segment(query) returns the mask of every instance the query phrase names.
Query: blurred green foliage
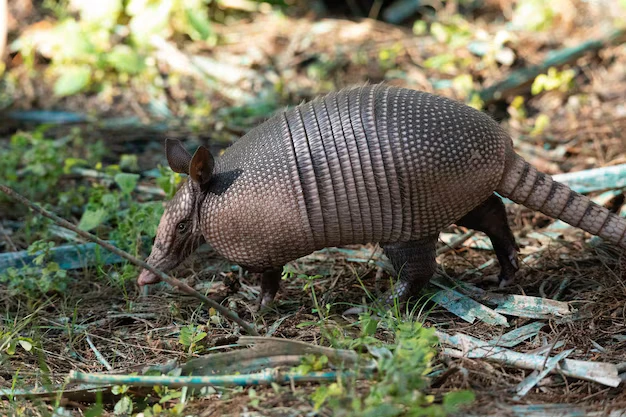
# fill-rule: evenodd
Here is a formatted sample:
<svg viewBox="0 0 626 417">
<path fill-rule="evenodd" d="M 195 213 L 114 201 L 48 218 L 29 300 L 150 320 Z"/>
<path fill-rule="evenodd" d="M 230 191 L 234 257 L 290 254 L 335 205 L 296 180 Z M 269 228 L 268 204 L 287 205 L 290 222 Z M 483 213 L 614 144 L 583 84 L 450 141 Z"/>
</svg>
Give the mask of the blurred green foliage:
<svg viewBox="0 0 626 417">
<path fill-rule="evenodd" d="M 531 88 L 531 92 L 534 96 L 544 91 L 549 91 L 558 90 L 562 92 L 566 92 L 572 87 L 574 78 L 576 74 L 574 70 L 570 69 L 559 71 L 556 68 L 552 67 L 548 69 L 547 74 L 541 74 L 536 77 Z"/>
<path fill-rule="evenodd" d="M 213 30 L 209 16 L 209 0 L 109 0 L 105 1 L 73 0 L 69 2 L 47 2 L 48 7 L 56 13 L 59 19 L 42 46 L 40 38 L 27 34 L 18 39 L 15 45 L 22 55 L 26 64 L 31 66 L 34 61 L 33 56 L 36 48 L 51 60 L 49 69 L 57 78 L 54 88 L 55 95 L 66 96 L 89 90 L 98 90 L 109 77 L 113 76 L 122 82 L 128 81 L 130 76 L 145 74 L 149 79 L 156 71 L 150 57 L 153 36 L 165 38 L 185 36 L 194 41 L 202 41 L 213 46 L 217 41 L 217 36 Z"/>
<path fill-rule="evenodd" d="M 63 196 L 58 193 L 50 193 L 51 190 L 57 189 L 60 178 L 69 172 L 68 166 L 93 166 L 106 153 L 102 142 L 96 141 L 87 147 L 83 146 L 83 141 L 78 135 L 70 135 L 54 140 L 44 136 L 44 128 L 31 132 L 20 132 L 10 137 L 10 145 L 7 149 L 0 147 L 0 158 L 3 162 L 0 166 L 0 177 L 7 186 L 12 187 L 32 200 L 54 204 Z M 0 194 L 0 201 L 8 199 L 4 194 Z M 77 153 L 81 154 L 79 159 Z"/>
<path fill-rule="evenodd" d="M 61 269 L 58 263 L 49 260 L 49 256 L 50 250 L 54 248 L 54 242 L 40 240 L 32 243 L 28 249 L 28 254 L 33 255 L 37 255 L 33 260 L 34 266 L 28 266 L 20 268 L 10 267 L 0 272 L 0 284 L 5 285 L 10 296 L 24 298 L 28 301 L 33 301 L 50 292 L 54 292 L 59 293 L 65 291 L 68 281 L 67 271 Z"/>
</svg>

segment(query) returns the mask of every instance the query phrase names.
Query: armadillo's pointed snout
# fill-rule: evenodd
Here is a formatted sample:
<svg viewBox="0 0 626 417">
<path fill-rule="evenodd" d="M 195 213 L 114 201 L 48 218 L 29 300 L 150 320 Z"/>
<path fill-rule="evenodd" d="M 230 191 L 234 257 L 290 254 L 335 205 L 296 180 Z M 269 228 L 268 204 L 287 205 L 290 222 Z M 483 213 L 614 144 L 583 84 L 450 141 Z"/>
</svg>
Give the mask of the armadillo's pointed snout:
<svg viewBox="0 0 626 417">
<path fill-rule="evenodd" d="M 140 287 L 151 284 L 156 284 L 156 283 L 160 282 L 160 278 L 149 270 L 143 269 L 137 279 L 137 283 Z"/>
<path fill-rule="evenodd" d="M 159 283 L 161 280 L 157 275 L 146 269 L 142 269 L 140 274 L 137 279 L 137 284 L 141 287 L 146 285 Z M 150 254 L 144 261 L 149 265 L 162 270 L 163 264 L 164 264 L 162 254 L 155 246 Z"/>
</svg>

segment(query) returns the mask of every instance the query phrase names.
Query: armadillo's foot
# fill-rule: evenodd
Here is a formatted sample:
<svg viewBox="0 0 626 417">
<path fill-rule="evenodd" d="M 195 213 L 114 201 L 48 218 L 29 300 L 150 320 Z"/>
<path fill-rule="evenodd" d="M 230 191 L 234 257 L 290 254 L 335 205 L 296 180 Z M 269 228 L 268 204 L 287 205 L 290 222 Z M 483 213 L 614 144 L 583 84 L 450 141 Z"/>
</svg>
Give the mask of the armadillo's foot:
<svg viewBox="0 0 626 417">
<path fill-rule="evenodd" d="M 268 306 L 273 303 L 275 297 L 279 289 L 282 269 L 274 269 L 263 272 L 261 280 L 261 289 L 258 301 L 260 309 Z"/>
<path fill-rule="evenodd" d="M 382 244 L 384 252 L 391 262 L 399 278 L 392 288 L 379 298 L 375 304 L 376 308 L 386 311 L 392 308 L 395 304 L 402 305 L 407 301 L 429 282 L 437 268 L 436 258 L 436 244 L 438 236 L 434 235 L 423 239 L 413 241 L 389 243 Z M 362 307 L 354 307 L 347 310 L 343 315 L 358 314 L 367 309 Z"/>
<path fill-rule="evenodd" d="M 401 305 L 410 299 L 410 297 L 416 293 L 415 288 L 415 284 L 401 280 L 395 284 L 393 288 L 389 290 L 384 294 L 374 303 L 372 307 L 380 309 L 380 311 L 387 311 L 393 307 L 395 303 Z M 364 313 L 370 309 L 370 308 L 363 306 L 356 306 L 344 311 L 343 315 L 358 315 Z"/>
<path fill-rule="evenodd" d="M 515 278 L 519 268 L 519 264 L 517 258 L 517 246 L 513 246 L 508 241 L 507 243 L 496 247 L 496 252 L 501 268 L 500 274 L 498 275 L 499 283 L 499 288 L 503 288 L 508 286 L 515 282 Z"/>
</svg>

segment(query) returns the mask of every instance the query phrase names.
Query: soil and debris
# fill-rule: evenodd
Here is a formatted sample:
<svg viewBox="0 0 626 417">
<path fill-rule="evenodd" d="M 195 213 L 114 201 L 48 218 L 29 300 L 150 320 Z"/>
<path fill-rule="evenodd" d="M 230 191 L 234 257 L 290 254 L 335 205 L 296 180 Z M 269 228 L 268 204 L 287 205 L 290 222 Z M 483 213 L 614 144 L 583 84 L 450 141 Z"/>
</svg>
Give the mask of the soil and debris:
<svg viewBox="0 0 626 417">
<path fill-rule="evenodd" d="M 14 53 L 7 68 L 15 81 L 0 129 L 0 148 L 9 148 L 9 136 L 20 130 L 33 130 L 37 124 L 18 117 L 31 110 L 57 110 L 86 117 L 80 122 L 52 124 L 45 136 L 58 138 L 79 133 L 87 144 L 102 139 L 108 151 L 102 164 L 116 164 L 122 154 L 136 154 L 141 173 L 165 164 L 161 141 L 166 137 L 184 138 L 190 148 L 202 144 L 217 152 L 274 112 L 331 90 L 362 83 L 386 83 L 438 93 L 461 100 L 468 99 L 466 90 L 455 88 L 454 78 L 465 73 L 471 75 L 474 89 L 481 91 L 506 79 L 513 71 L 544 63 L 555 50 L 574 47 L 594 39 L 606 41 L 557 68 L 574 70 L 571 88 L 532 95 L 530 82 L 502 91 L 484 107 L 513 136 L 517 150 L 539 169 L 552 175 L 626 164 L 626 52 L 623 33 L 610 41 L 604 28 L 612 18 L 601 2 L 566 1 L 577 13 L 559 15 L 560 21 L 548 32 L 516 31 L 497 64 L 490 66 L 468 48 L 453 49 L 427 34 L 417 37 L 408 18 L 400 25 L 355 16 L 355 9 L 327 7 L 323 18 L 303 7 L 287 17 L 264 10 L 214 28 L 224 41 L 216 46 L 162 41 L 155 54 L 166 92 L 155 105 L 154 97 L 132 84 L 120 86 L 107 97 L 96 93 L 57 98 L 44 78 L 31 78 Z M 574 407 L 587 414 L 608 415 L 612 411 L 626 409 L 626 258 L 619 251 L 574 228 L 556 227 L 552 219 L 511 203 L 506 208 L 524 260 L 514 285 L 500 290 L 495 277 L 499 271 L 493 251 L 483 249 L 487 240 L 478 233 L 452 250 L 442 250 L 438 258 L 444 279 L 457 278 L 491 294 L 528 296 L 565 302 L 577 311 L 568 319 L 547 315 L 534 335 L 510 348 L 517 352 L 556 355 L 571 349 L 567 359 L 615 364 L 623 383 L 615 387 L 550 373 L 521 398 L 515 399 L 515 389 L 532 371 L 483 359 L 455 358 L 441 353 L 434 362 L 442 372 L 428 393 L 438 395 L 455 389 L 473 389 L 477 399 L 469 412 L 473 415 L 528 415 L 533 404 L 541 415 L 572 415 Z M 96 273 L 119 274 L 115 266 L 76 268 L 69 273 L 73 279 L 64 293 L 47 296 L 28 305 L 0 287 L 4 316 L 14 321 L 13 331 L 27 333 L 34 328 L 42 349 L 38 354 L 17 348 L 14 354 L 0 356 L 0 390 L 63 383 L 69 371 L 107 372 L 107 362 L 116 373 L 139 372 L 144 366 L 191 358 L 179 341 L 180 328 L 193 321 L 208 334 L 203 341 L 207 348 L 231 344 L 237 329 L 203 309 L 198 300 L 161 285 L 142 298 L 131 279 L 117 286 L 93 278 Z M 303 279 L 284 280 L 274 308 L 258 314 L 255 307 L 260 284 L 204 247 L 174 275 L 277 337 L 322 344 L 321 327 L 313 324 L 319 319 Z M 292 263 L 293 272 L 324 276 L 313 283 L 320 305 L 332 305 L 328 328 L 345 326 L 351 319 L 340 315 L 347 305 L 369 302 L 361 282 L 371 294 L 386 289 L 390 274 L 366 256 L 356 260 L 339 251 L 325 251 Z M 207 416 L 230 415 L 311 415 L 314 383 L 278 393 L 269 388 L 256 388 L 261 401 L 253 408 L 245 389 L 191 403 L 184 413 Z M 423 305 L 420 321 L 450 335 L 461 333 L 488 342 L 538 319 L 507 314 L 508 327 L 463 319 L 430 300 Z M 23 250 L 30 244 L 20 226 L 25 209 L 0 199 L 0 254 Z M 492 16 L 510 12 L 511 2 L 488 1 L 483 9 L 474 10 L 469 31 L 482 31 L 489 40 L 505 27 Z M 10 36 L 45 28 L 45 19 L 29 1 L 11 2 Z M 606 184 L 590 194 L 615 212 L 625 216 L 623 188 Z M 36 398 L 23 407 L 53 410 L 58 404 L 80 416 L 90 405 L 77 398 L 64 398 L 57 404 Z M 63 190 L 98 179 L 67 174 L 58 184 Z M 429 58 L 454 53 L 456 65 L 433 67 Z M 382 256 L 375 245 L 347 248 L 374 257 Z M 202 117 L 188 116 L 192 106 L 211 107 Z M 538 132 L 532 132 L 543 114 L 550 122 Z M 460 236 L 468 231 L 452 226 L 444 232 Z M 159 201 L 164 197 L 142 193 L 136 198 Z M 524 110 L 511 104 L 518 95 L 524 98 Z M 155 186 L 151 176 L 142 176 L 141 185 Z M 366 11 L 367 2 L 346 2 Z M 380 330 L 376 336 L 384 340 L 392 335 Z M 70 243 L 56 236 L 57 246 Z M 442 290 L 433 283 L 427 292 Z M 0 398 L 0 410 L 10 402 Z M 45 56 L 35 65 L 46 66 Z M 175 81 L 166 75 L 176 71 Z M 388 7 L 380 15 L 391 15 Z"/>
</svg>

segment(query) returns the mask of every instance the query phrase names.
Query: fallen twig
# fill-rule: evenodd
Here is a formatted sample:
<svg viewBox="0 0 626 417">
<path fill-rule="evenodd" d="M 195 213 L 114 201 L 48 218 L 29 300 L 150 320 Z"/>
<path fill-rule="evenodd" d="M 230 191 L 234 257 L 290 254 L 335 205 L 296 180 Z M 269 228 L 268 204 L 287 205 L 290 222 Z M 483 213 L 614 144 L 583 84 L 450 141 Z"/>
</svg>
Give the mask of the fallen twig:
<svg viewBox="0 0 626 417">
<path fill-rule="evenodd" d="M 99 245 L 130 262 L 155 274 L 162 280 L 186 293 L 199 299 L 222 314 L 230 320 L 240 325 L 249 335 L 258 336 L 259 334 L 252 326 L 240 318 L 233 312 L 207 297 L 194 290 L 193 288 L 175 278 L 171 277 L 141 260 L 137 259 L 128 253 L 89 233 L 80 229 L 71 223 L 33 203 L 9 187 L 0 184 L 0 190 L 12 198 L 29 207 L 35 211 L 52 220 L 61 226 L 73 231 L 82 237 Z"/>
<path fill-rule="evenodd" d="M 89 335 L 85 333 L 86 339 L 86 340 L 94 353 L 97 359 L 108 371 L 112 371 L 114 369 L 113 368 L 110 364 L 96 347 L 93 343 Z"/>
<path fill-rule="evenodd" d="M 505 79 L 487 88 L 480 92 L 480 98 L 487 104 L 500 99 L 521 87 L 529 83 L 542 73 L 546 72 L 548 68 L 561 66 L 574 61 L 585 54 L 597 51 L 609 45 L 622 43 L 626 34 L 626 30 L 622 29 L 611 33 L 605 38 L 587 41 L 573 47 L 560 49 L 551 53 L 541 64 L 518 70 L 513 72 Z"/>
</svg>

